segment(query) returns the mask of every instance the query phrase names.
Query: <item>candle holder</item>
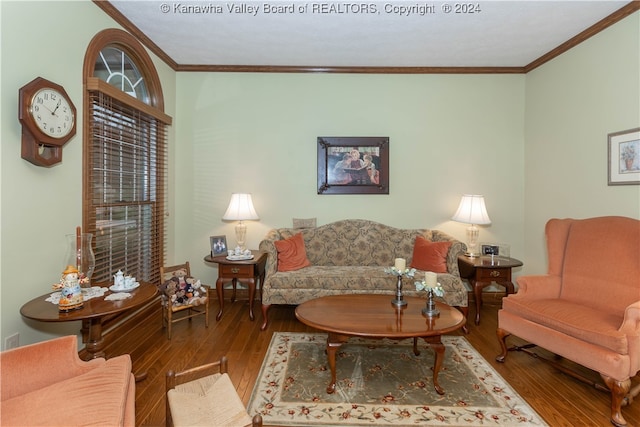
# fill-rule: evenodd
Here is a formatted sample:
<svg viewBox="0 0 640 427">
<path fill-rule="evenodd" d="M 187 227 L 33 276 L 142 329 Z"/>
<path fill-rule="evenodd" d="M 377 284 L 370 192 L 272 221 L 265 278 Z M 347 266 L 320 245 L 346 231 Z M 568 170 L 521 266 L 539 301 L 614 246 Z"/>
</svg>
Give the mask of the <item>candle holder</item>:
<svg viewBox="0 0 640 427">
<path fill-rule="evenodd" d="M 396 292 L 396 298 L 392 300 L 392 304 L 396 305 L 397 306 L 402 306 L 407 305 L 407 302 L 403 299 L 402 284 L 402 275 L 398 275 L 397 277 Z"/>
<path fill-rule="evenodd" d="M 396 296 L 391 303 L 399 307 L 407 305 L 407 302 L 403 298 L 403 286 L 402 279 L 403 275 L 413 279 L 416 270 L 415 268 L 407 269 L 398 269 L 394 266 L 395 267 L 386 268 L 384 269 L 385 273 L 391 274 L 397 276 L 396 289 Z"/>
<path fill-rule="evenodd" d="M 427 300 L 426 307 L 422 311 L 423 314 L 428 317 L 438 317 L 440 313 L 436 306 L 434 298 L 436 296 L 440 297 L 444 296 L 444 290 L 441 285 L 436 281 L 434 285 L 434 273 L 426 272 L 424 281 L 416 281 L 415 286 L 417 291 L 421 291 L 424 290 L 427 294 Z"/>
<path fill-rule="evenodd" d="M 437 317 L 441 314 L 440 313 L 436 306 L 434 298 L 434 290 L 430 288 L 430 289 L 427 290 L 427 301 L 426 306 L 423 310 L 422 308 L 422 313 L 428 317 Z"/>
</svg>

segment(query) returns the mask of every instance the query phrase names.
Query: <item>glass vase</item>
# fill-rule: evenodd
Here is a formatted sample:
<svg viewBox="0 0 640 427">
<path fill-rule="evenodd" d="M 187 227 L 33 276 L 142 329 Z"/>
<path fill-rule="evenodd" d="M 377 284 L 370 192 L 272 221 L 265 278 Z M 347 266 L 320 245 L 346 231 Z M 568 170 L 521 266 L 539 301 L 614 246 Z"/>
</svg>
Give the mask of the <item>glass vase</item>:
<svg viewBox="0 0 640 427">
<path fill-rule="evenodd" d="M 79 273 L 80 286 L 84 288 L 91 288 L 91 280 L 95 267 L 95 257 L 92 246 L 92 239 L 93 235 L 90 233 L 79 233 L 75 234 L 70 234 L 66 235 L 67 247 L 67 251 L 65 257 L 65 266 L 70 265 L 76 267 Z"/>
</svg>

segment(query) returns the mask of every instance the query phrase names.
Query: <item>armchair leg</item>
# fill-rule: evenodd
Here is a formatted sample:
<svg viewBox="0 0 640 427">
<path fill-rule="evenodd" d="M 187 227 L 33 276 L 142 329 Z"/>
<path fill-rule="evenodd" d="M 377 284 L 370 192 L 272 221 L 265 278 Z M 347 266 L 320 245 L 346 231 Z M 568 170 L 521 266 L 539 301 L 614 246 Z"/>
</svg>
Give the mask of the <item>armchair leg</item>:
<svg viewBox="0 0 640 427">
<path fill-rule="evenodd" d="M 627 379 L 623 381 L 618 381 L 608 376 L 601 374 L 601 376 L 607 386 L 611 391 L 611 423 L 617 427 L 627 426 L 627 422 L 622 415 L 621 411 L 621 407 L 631 387 L 631 380 Z"/>
<path fill-rule="evenodd" d="M 496 361 L 502 363 L 504 362 L 507 355 L 508 350 L 506 344 L 506 338 L 511 334 L 501 328 L 497 328 L 496 332 L 501 348 L 501 353 L 496 357 Z"/>
</svg>

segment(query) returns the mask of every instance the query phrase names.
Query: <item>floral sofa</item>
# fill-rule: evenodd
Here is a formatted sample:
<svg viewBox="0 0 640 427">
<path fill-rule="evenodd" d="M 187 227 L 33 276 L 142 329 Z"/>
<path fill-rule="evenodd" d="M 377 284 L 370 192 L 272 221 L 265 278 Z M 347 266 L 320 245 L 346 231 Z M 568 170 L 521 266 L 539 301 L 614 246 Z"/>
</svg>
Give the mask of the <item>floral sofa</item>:
<svg viewBox="0 0 640 427">
<path fill-rule="evenodd" d="M 440 231 L 423 229 L 400 229 L 367 220 L 349 219 L 311 228 L 283 228 L 271 230 L 260 243 L 259 249 L 268 254 L 265 277 L 262 287 L 262 310 L 263 318 L 262 331 L 268 326 L 268 310 L 272 304 L 296 305 L 322 296 L 346 293 L 366 293 L 395 295 L 397 278 L 385 272 L 385 268 L 393 266 L 395 258 L 405 258 L 407 267 L 413 266 L 413 256 L 418 236 L 422 236 L 426 242 L 451 242 L 435 245 L 446 249 L 442 251 L 442 272 L 438 272 L 438 280 L 445 292 L 443 299 L 447 304 L 459 308 L 466 316 L 468 312 L 468 292 L 460 277 L 457 260 L 459 254 L 464 253 L 466 247 L 463 243 Z M 278 249 L 284 241 L 293 241 L 300 234 L 304 243 L 303 251 L 307 261 L 296 268 L 281 272 L 283 261 Z M 419 295 L 414 286 L 414 279 L 404 278 L 403 289 L 405 295 Z M 419 268 L 415 275 L 416 279 L 423 280 L 424 274 Z"/>
</svg>

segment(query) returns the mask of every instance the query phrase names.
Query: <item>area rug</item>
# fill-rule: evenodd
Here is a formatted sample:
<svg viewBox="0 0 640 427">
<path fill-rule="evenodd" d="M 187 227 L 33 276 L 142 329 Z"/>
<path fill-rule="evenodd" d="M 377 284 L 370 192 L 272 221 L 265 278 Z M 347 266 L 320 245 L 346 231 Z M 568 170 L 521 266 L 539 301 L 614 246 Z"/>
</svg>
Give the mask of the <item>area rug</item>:
<svg viewBox="0 0 640 427">
<path fill-rule="evenodd" d="M 442 337 L 446 347 L 445 358 L 438 379 L 446 394 L 440 396 L 433 388 L 432 373 L 434 353 L 422 340 L 419 345 L 420 356 L 413 355 L 413 340 L 374 340 L 354 338 L 339 348 L 336 357 L 337 381 L 336 393 L 330 395 L 325 392 L 331 376 L 325 351 L 327 334 L 283 333 L 276 332 L 273 336 L 248 406 L 250 415 L 261 414 L 265 425 L 294 426 L 342 426 L 346 425 L 399 426 L 547 426 L 540 416 L 530 407 L 463 337 Z"/>
</svg>

